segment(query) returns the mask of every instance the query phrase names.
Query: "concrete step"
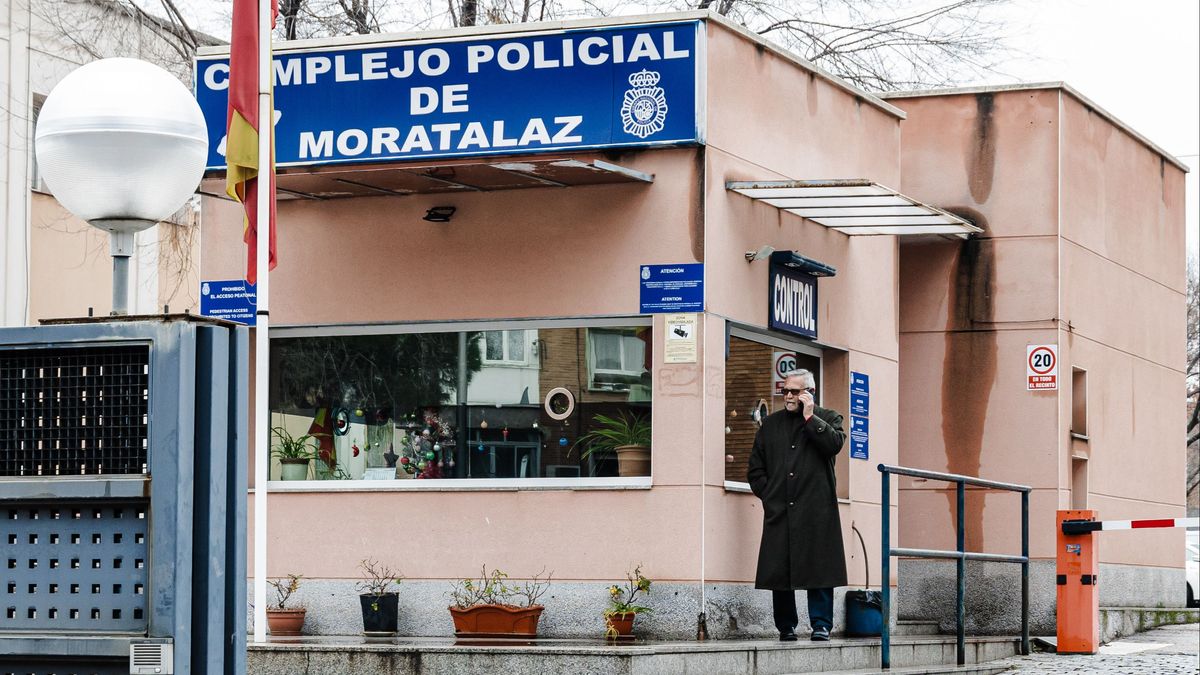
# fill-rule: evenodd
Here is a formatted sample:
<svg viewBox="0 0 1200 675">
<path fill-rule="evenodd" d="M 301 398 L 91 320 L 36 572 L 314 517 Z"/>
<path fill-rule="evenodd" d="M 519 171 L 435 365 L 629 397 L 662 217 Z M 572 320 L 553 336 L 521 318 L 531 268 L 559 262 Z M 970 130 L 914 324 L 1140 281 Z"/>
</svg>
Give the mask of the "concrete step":
<svg viewBox="0 0 1200 675">
<path fill-rule="evenodd" d="M 899 620 L 893 630 L 892 634 L 897 636 L 910 635 L 937 635 L 940 633 L 939 622 L 935 620 Z"/>
<path fill-rule="evenodd" d="M 331 675 L 345 673 L 388 673 L 392 675 L 428 675 L 448 673 L 459 675 L 586 673 L 593 675 L 673 675 L 681 673 L 720 673 L 724 675 L 772 675 L 848 671 L 879 672 L 881 649 L 879 638 L 835 638 L 829 642 L 753 640 L 606 643 L 602 640 L 473 640 L 460 643 L 451 638 L 415 638 L 369 639 L 353 635 L 273 639 L 264 645 L 250 644 L 248 651 L 249 675 Z M 955 669 L 955 640 L 953 636 L 895 636 L 891 642 L 891 659 L 894 673 L 903 668 L 918 668 L 915 672 L 1001 672 L 997 670 L 965 671 Z M 969 637 L 966 644 L 966 663 L 979 664 L 1016 655 L 1020 641 L 1012 637 Z"/>
<path fill-rule="evenodd" d="M 953 674 L 970 675 L 994 675 L 1008 671 L 1012 666 L 985 664 L 987 663 L 959 666 L 926 666 L 893 668 L 885 672 L 895 675 L 949 675 Z M 811 675 L 878 675 L 883 671 L 877 669 L 869 669 L 834 671 L 823 671 Z"/>
</svg>

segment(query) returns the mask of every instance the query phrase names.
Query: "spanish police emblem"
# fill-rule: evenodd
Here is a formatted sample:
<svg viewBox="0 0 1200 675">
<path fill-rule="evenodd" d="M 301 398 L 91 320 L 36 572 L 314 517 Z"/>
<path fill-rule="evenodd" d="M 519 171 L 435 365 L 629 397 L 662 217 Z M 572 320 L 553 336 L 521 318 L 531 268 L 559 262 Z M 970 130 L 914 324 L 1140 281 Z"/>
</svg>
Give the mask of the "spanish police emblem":
<svg viewBox="0 0 1200 675">
<path fill-rule="evenodd" d="M 628 81 L 631 86 L 625 93 L 620 112 L 625 132 L 643 139 L 662 130 L 668 110 L 664 90 L 657 85 L 661 77 L 659 73 L 644 69 L 629 76 Z"/>
</svg>

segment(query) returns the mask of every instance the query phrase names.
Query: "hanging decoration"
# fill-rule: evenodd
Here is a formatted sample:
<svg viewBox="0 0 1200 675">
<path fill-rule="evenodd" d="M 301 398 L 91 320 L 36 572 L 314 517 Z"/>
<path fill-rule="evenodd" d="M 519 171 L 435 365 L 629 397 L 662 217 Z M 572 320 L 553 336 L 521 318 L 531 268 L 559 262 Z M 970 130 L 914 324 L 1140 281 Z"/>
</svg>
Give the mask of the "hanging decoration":
<svg viewBox="0 0 1200 675">
<path fill-rule="evenodd" d="M 416 478 L 432 479 L 445 477 L 441 469 L 446 466 L 454 467 L 453 457 L 455 429 L 452 423 L 439 415 L 436 409 L 428 408 L 423 410 L 416 423 L 410 423 L 415 432 L 408 436 L 398 449 L 400 455 L 399 462 L 402 470 Z M 414 430 L 420 428 L 419 434 Z"/>
</svg>

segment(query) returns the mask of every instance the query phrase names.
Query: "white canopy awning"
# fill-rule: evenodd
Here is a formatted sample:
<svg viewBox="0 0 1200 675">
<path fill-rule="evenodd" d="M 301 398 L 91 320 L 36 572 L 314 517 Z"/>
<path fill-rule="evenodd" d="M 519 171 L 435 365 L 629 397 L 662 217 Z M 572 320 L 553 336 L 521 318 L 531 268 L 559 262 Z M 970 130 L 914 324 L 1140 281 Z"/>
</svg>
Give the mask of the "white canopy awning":
<svg viewBox="0 0 1200 675">
<path fill-rule="evenodd" d="M 775 181 L 730 181 L 725 184 L 727 189 L 850 235 L 956 235 L 962 237 L 983 231 L 965 219 L 928 205 L 867 179 L 839 179 L 833 180 Z"/>
</svg>

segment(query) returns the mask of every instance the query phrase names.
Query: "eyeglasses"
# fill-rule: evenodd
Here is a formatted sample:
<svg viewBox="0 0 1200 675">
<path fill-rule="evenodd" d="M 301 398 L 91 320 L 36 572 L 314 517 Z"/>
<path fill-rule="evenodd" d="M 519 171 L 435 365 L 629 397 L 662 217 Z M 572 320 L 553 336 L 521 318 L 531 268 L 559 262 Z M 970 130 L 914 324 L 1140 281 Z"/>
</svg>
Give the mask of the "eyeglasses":
<svg viewBox="0 0 1200 675">
<path fill-rule="evenodd" d="M 802 392 L 807 392 L 811 395 L 815 395 L 817 389 L 813 388 L 796 389 L 794 388 L 785 388 L 781 390 L 784 396 L 794 396 L 798 397 Z"/>
</svg>

